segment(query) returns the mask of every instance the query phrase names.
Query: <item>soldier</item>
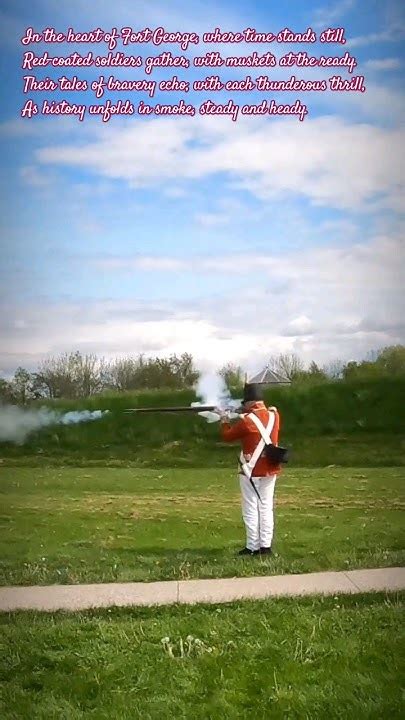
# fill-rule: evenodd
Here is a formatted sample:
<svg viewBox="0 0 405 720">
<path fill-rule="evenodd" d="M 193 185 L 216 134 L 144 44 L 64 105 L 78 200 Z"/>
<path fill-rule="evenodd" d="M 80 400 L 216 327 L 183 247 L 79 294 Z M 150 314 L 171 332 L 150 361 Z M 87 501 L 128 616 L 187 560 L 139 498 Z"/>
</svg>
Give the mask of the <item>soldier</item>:
<svg viewBox="0 0 405 720">
<path fill-rule="evenodd" d="M 264 447 L 270 442 L 277 447 L 280 422 L 279 413 L 275 407 L 266 408 L 263 399 L 262 387 L 257 384 L 246 384 L 244 390 L 243 413 L 240 419 L 232 426 L 226 416 L 221 417 L 221 431 L 223 440 L 227 442 L 241 441 L 242 449 L 239 461 L 240 469 L 239 476 L 242 500 L 242 514 L 246 530 L 246 547 L 240 551 L 239 555 L 253 556 L 260 554 L 271 554 L 274 527 L 273 502 L 276 478 L 282 467 L 277 462 L 269 460 Z"/>
</svg>

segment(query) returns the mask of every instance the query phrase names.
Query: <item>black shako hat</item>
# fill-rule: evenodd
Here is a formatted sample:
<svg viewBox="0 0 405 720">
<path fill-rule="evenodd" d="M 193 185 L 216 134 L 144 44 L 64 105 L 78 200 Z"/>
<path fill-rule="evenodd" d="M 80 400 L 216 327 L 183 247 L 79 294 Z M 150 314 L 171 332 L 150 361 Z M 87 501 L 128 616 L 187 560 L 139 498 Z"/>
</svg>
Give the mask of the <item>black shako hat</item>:
<svg viewBox="0 0 405 720">
<path fill-rule="evenodd" d="M 264 397 L 263 394 L 263 390 L 260 384 L 247 383 L 244 387 L 244 391 L 243 400 L 244 403 L 249 402 L 256 402 L 263 401 Z"/>
</svg>

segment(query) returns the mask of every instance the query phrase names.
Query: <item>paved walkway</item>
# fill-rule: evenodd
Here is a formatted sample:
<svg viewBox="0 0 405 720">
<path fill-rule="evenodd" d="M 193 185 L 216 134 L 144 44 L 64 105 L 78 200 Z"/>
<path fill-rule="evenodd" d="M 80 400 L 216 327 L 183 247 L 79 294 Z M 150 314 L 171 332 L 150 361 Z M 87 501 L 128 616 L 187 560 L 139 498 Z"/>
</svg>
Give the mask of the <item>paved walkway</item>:
<svg viewBox="0 0 405 720">
<path fill-rule="evenodd" d="M 0 588 L 0 611 L 30 610 L 45 611 L 67 610 L 74 611 L 95 608 L 163 605 L 175 604 L 214 603 L 223 603 L 246 599 L 262 599 L 271 597 L 300 596 L 313 594 L 334 595 L 341 593 L 357 593 L 383 591 L 393 592 L 405 589 L 405 567 L 390 568 L 274 576 L 242 578 L 176 581 L 145 583 L 118 583 L 85 585 L 14 587 Z"/>
</svg>

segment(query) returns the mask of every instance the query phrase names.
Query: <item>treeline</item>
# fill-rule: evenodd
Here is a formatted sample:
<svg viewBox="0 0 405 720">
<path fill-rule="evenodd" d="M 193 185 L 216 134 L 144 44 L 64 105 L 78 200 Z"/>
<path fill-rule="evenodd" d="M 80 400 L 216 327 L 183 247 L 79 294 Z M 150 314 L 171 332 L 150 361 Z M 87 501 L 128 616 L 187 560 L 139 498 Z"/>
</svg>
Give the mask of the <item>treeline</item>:
<svg viewBox="0 0 405 720">
<path fill-rule="evenodd" d="M 92 354 L 84 355 L 77 351 L 49 358 L 43 361 L 34 373 L 19 367 L 10 381 L 0 377 L 0 401 L 22 404 L 41 399 L 61 399 L 72 400 L 85 398 L 108 392 L 126 392 L 148 390 L 184 390 L 193 388 L 200 376 L 191 354 L 186 353 L 165 358 L 138 356 L 109 361 Z M 268 367 L 289 380 L 295 385 L 314 385 L 329 381 L 366 380 L 393 377 L 405 377 L 405 345 L 388 346 L 372 353 L 363 361 L 345 363 L 338 361 L 322 367 L 312 361 L 307 367 L 300 357 L 292 352 L 269 357 Z M 229 363 L 219 371 L 229 388 L 241 388 L 246 374 L 241 366 Z"/>
<path fill-rule="evenodd" d="M 120 392 L 149 389 L 185 389 L 193 387 L 198 379 L 198 373 L 195 369 L 192 356 L 186 353 L 180 356 L 174 355 L 168 358 L 146 358 L 142 355 L 109 361 L 92 354 L 84 355 L 77 351 L 49 358 L 40 363 L 37 371 L 32 373 L 21 367 L 17 369 L 11 380 L 0 379 L 0 400 L 25 404 L 32 399 L 79 399 L 110 391 Z"/>
</svg>

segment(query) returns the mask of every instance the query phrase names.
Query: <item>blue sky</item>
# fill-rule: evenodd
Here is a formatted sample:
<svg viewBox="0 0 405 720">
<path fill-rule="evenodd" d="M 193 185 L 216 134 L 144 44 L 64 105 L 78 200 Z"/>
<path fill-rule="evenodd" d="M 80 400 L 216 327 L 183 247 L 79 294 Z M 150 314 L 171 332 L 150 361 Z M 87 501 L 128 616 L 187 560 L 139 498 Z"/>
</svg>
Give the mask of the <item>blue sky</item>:
<svg viewBox="0 0 405 720">
<path fill-rule="evenodd" d="M 77 348 L 109 357 L 126 354 L 192 351 L 200 364 L 221 365 L 232 359 L 255 371 L 269 355 L 290 350 L 320 362 L 361 357 L 370 349 L 405 341 L 401 287 L 403 281 L 404 49 L 405 18 L 399 2 L 340 0 L 329 2 L 252 3 L 218 2 L 101 2 L 38 0 L 28 9 L 24 1 L 3 2 L 0 13 L 3 75 L 0 133 L 3 168 L 1 183 L 3 197 L 1 291 L 2 304 L 0 372 L 10 374 L 19 363 L 32 369 L 46 355 Z M 277 103 L 293 103 L 298 97 L 310 110 L 302 124 L 295 118 L 192 118 L 112 118 L 109 123 L 87 117 L 84 122 L 64 117 L 19 119 L 25 98 L 22 92 L 21 39 L 29 25 L 39 32 L 49 26 L 61 32 L 130 26 L 137 30 L 161 25 L 168 31 L 205 33 L 216 28 L 236 32 L 252 26 L 259 32 L 277 32 L 286 27 L 298 32 L 344 26 L 347 45 L 329 45 L 327 55 L 341 55 L 348 50 L 359 62 L 354 74 L 365 75 L 367 93 L 251 93 L 157 93 L 151 101 L 142 93 L 109 94 L 97 102 L 91 92 L 63 94 L 70 102 L 94 103 L 122 99 L 177 103 L 181 97 L 198 107 L 207 96 L 222 104 L 232 98 L 241 104 L 275 99 Z M 223 56 L 304 50 L 315 57 L 325 53 L 325 45 L 217 45 Z M 158 81 L 175 75 L 189 82 L 215 73 L 226 79 L 264 74 L 254 69 L 190 70 L 155 70 L 150 77 Z M 325 79 L 336 71 L 277 67 L 264 71 L 274 79 Z M 202 54 L 212 48 L 201 45 L 186 54 L 176 46 L 131 46 L 125 53 L 153 57 L 170 48 L 173 55 Z M 106 47 L 35 45 L 36 54 L 106 53 Z M 96 69 L 32 70 L 37 79 L 76 75 L 91 81 L 101 73 Z M 145 78 L 143 69 L 106 69 L 102 74 L 128 80 Z M 60 101 L 61 93 L 30 93 L 40 107 L 44 99 Z"/>
</svg>

